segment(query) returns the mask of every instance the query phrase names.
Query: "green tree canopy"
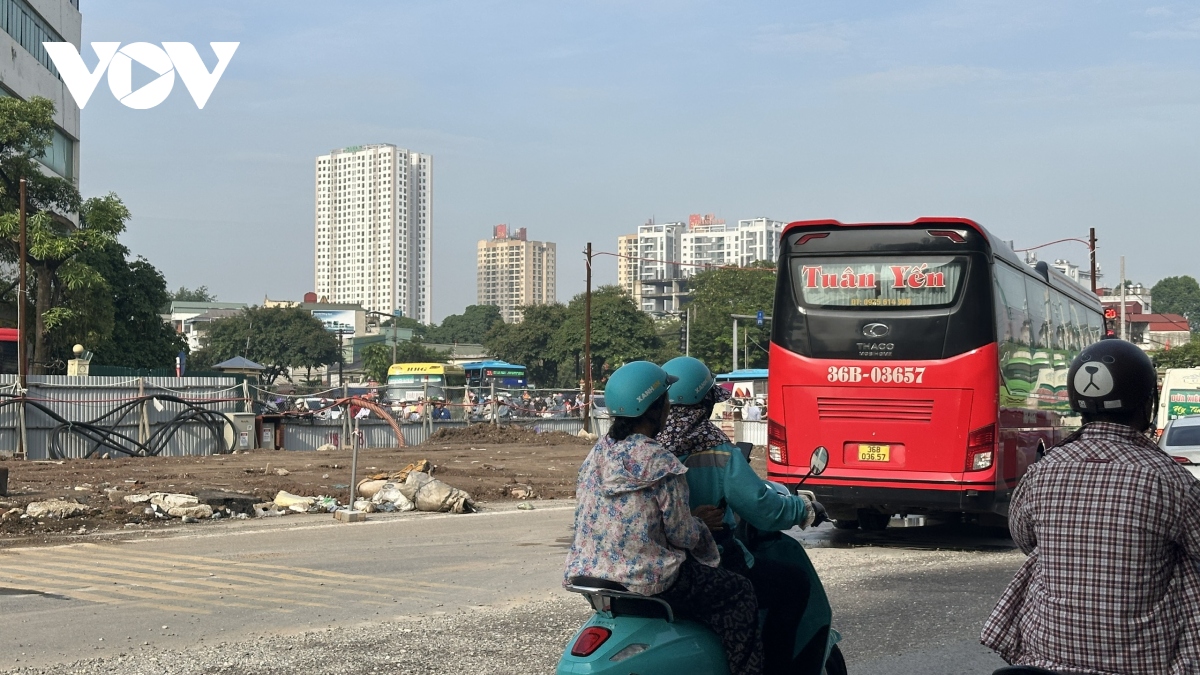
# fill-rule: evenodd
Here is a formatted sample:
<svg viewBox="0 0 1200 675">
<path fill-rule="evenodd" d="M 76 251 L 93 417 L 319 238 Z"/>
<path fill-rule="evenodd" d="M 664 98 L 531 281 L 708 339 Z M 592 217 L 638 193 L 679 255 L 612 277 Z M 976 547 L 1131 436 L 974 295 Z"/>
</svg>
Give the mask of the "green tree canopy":
<svg viewBox="0 0 1200 675">
<path fill-rule="evenodd" d="M 183 286 L 170 295 L 169 300 L 183 302 L 217 302 L 217 296 L 209 291 L 206 285 L 202 285 L 194 289 L 189 289 Z"/>
<path fill-rule="evenodd" d="M 1157 368 L 1188 368 L 1200 366 L 1200 342 L 1194 339 L 1188 343 L 1177 347 L 1154 351 L 1149 354 Z"/>
<path fill-rule="evenodd" d="M 498 307 L 491 305 L 470 305 L 460 314 L 447 316 L 439 326 L 430 326 L 425 333 L 424 342 L 438 344 L 479 343 L 491 328 L 502 320 Z"/>
<path fill-rule="evenodd" d="M 390 327 L 394 324 L 397 328 L 404 329 L 411 329 L 413 332 L 414 339 L 423 340 L 429 327 L 414 318 L 408 317 L 395 317 L 382 320 L 380 327 Z"/>
<path fill-rule="evenodd" d="M 748 268 L 707 270 L 694 275 L 691 286 L 692 298 L 691 354 L 703 361 L 716 373 L 728 372 L 732 367 L 732 314 L 755 316 L 760 309 L 769 317 L 773 309 L 776 279 L 773 263 L 761 261 Z M 740 320 L 738 340 L 740 368 L 766 368 L 770 331 L 770 323 L 759 329 L 753 320 Z M 748 352 L 744 342 L 744 335 L 749 337 Z M 744 362 L 743 357 L 748 353 L 749 362 Z"/>
<path fill-rule="evenodd" d="M 501 360 L 526 366 L 528 381 L 542 387 L 575 386 L 574 382 L 563 383 L 559 376 L 559 362 L 553 341 L 553 336 L 567 318 L 567 306 L 556 304 L 521 307 L 523 321 L 512 324 L 501 322 L 495 324 L 484 338 L 483 343 L 488 353 Z M 570 377 L 574 376 L 573 362 Z"/>
<path fill-rule="evenodd" d="M 341 351 L 337 337 L 325 329 L 321 321 L 315 318 L 307 311 L 297 307 L 250 307 L 235 316 L 213 321 L 203 339 L 204 347 L 196 357 L 199 364 L 213 364 L 241 355 L 264 366 L 263 380 L 270 385 L 281 375 L 290 381 L 289 368 L 311 369 L 341 362 Z"/>
<path fill-rule="evenodd" d="M 653 320 L 645 313 L 639 310 L 630 297 L 618 286 L 603 286 L 592 293 L 591 347 L 593 380 L 598 384 L 606 380 L 611 372 L 628 362 L 639 360 L 654 360 L 664 345 L 656 332 Z M 552 336 L 550 355 L 559 362 L 559 381 L 562 386 L 577 386 L 587 367 L 583 361 L 584 335 L 585 294 L 578 294 L 568 304 L 565 319 Z"/>
<path fill-rule="evenodd" d="M 1193 333 L 1200 332 L 1200 285 L 1194 277 L 1184 275 L 1164 278 L 1154 285 L 1151 290 L 1153 308 L 1155 312 L 1181 314 L 1189 320 L 1190 328 Z"/>
</svg>

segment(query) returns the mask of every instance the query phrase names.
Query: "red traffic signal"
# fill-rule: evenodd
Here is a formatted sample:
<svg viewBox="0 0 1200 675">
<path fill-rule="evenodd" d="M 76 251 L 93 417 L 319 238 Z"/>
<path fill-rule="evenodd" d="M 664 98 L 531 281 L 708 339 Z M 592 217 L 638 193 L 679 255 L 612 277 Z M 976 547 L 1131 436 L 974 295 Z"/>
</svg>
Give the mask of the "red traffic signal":
<svg viewBox="0 0 1200 675">
<path fill-rule="evenodd" d="M 1104 309 L 1104 318 L 1109 319 L 1113 319 L 1117 318 L 1118 314 L 1117 309 L 1109 307 Z"/>
</svg>

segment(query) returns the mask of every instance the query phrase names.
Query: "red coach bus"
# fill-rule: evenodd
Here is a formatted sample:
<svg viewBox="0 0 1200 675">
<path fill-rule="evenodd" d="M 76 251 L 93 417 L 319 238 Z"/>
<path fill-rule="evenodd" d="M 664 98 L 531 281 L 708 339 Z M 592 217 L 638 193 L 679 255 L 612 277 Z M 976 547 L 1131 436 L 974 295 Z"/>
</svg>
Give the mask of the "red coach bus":
<svg viewBox="0 0 1200 675">
<path fill-rule="evenodd" d="M 1032 268 L 976 222 L 957 218 L 923 218 L 910 223 L 846 224 L 831 220 L 792 222 L 782 235 L 769 363 L 768 473 L 771 480 L 794 485 L 806 472 L 812 451 L 823 445 L 830 453 L 829 469 L 806 483 L 842 528 L 883 529 L 893 514 L 1007 514 L 1009 496 L 1026 469 L 1043 451 L 1079 425 L 1066 400 L 1066 371 L 1079 349 L 1102 338 L 1104 325 L 1098 298 L 1043 262 Z"/>
</svg>

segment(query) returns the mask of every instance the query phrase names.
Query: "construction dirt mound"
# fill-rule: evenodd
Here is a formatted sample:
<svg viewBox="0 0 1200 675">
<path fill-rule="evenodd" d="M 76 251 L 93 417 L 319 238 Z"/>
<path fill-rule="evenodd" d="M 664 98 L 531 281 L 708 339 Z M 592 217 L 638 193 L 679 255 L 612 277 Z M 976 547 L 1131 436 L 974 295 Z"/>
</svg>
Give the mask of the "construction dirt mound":
<svg viewBox="0 0 1200 675">
<path fill-rule="evenodd" d="M 476 424 L 467 427 L 454 429 L 440 429 L 429 438 L 429 443 L 513 444 L 554 446 L 561 445 L 574 445 L 585 446 L 592 445 L 594 441 L 558 431 L 537 432 L 534 428 L 521 426 L 507 425 Z"/>
</svg>

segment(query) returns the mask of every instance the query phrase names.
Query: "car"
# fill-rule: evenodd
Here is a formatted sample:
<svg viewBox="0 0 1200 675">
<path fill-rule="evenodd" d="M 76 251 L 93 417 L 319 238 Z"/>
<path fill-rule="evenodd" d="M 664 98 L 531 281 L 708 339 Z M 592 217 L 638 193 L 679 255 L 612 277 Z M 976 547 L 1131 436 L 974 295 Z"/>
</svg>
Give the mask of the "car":
<svg viewBox="0 0 1200 675">
<path fill-rule="evenodd" d="M 1200 415 L 1193 415 L 1177 418 L 1170 421 L 1164 430 L 1159 442 L 1160 447 L 1169 455 L 1174 458 L 1200 480 Z"/>
<path fill-rule="evenodd" d="M 609 417 L 605 401 L 604 392 L 595 392 L 591 398 L 592 414 L 594 418 Z"/>
</svg>

